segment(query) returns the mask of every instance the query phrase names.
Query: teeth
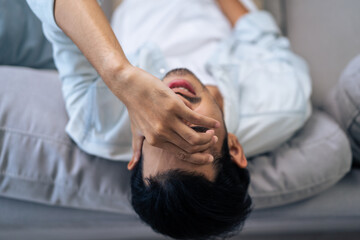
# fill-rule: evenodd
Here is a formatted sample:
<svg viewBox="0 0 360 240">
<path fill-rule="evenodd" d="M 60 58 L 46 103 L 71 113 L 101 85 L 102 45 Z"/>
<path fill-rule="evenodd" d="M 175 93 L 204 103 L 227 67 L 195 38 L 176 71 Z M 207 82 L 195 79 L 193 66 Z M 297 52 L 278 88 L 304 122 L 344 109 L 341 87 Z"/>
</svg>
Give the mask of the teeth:
<svg viewBox="0 0 360 240">
<path fill-rule="evenodd" d="M 182 89 L 187 91 L 189 90 L 183 87 L 179 87 L 177 88 Z"/>
</svg>

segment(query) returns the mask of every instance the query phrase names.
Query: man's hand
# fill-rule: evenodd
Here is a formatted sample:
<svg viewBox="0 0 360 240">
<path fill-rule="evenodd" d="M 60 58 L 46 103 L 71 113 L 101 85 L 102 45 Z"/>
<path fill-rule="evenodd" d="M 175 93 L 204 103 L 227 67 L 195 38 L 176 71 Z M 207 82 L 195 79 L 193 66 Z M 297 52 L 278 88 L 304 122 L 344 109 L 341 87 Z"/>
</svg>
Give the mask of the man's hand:
<svg viewBox="0 0 360 240">
<path fill-rule="evenodd" d="M 132 66 L 128 61 L 104 14 L 96 0 L 56 0 L 54 11 L 55 19 L 58 25 L 72 40 L 79 48 L 95 68 L 109 88 L 126 106 L 130 117 L 133 136 L 133 146 L 135 159 L 139 159 L 143 137 L 152 145 L 173 152 L 181 159 L 199 164 L 206 163 L 212 160 L 212 156 L 201 152 L 206 150 L 218 140 L 212 129 L 204 133 L 197 133 L 185 124 L 186 122 L 210 128 L 218 127 L 220 122 L 200 115 L 187 108 L 183 102 L 168 88 L 158 79 L 146 72 Z"/>
<path fill-rule="evenodd" d="M 138 161 L 141 154 L 142 145 L 144 138 L 150 145 L 161 148 L 174 153 L 179 159 L 196 164 L 206 164 L 213 161 L 213 155 L 203 152 L 211 147 L 217 142 L 217 138 L 214 134 L 214 130 L 209 130 L 204 133 L 199 133 L 190 128 L 186 123 L 198 125 L 210 128 L 216 128 L 220 126 L 219 122 L 215 120 L 201 115 L 193 111 L 189 108 L 167 87 L 158 79 L 146 72 L 138 68 L 129 65 L 127 69 L 123 69 L 119 74 L 119 93 L 115 92 L 127 107 L 130 116 L 133 139 L 134 162 Z"/>
</svg>

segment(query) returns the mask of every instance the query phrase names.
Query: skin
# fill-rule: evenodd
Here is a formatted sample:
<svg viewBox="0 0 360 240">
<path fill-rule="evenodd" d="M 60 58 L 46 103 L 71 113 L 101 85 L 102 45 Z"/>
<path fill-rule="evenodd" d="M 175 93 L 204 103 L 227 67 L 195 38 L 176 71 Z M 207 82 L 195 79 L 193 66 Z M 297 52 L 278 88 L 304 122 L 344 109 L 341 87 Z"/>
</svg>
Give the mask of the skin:
<svg viewBox="0 0 360 240">
<path fill-rule="evenodd" d="M 211 162 L 200 164 L 199 161 L 181 161 L 173 152 L 152 146 L 145 140 L 143 144 L 142 152 L 143 154 L 143 175 L 144 179 L 172 169 L 177 169 L 194 172 L 203 175 L 212 182 L 215 176 L 215 171 Z M 197 94 L 201 97 L 201 102 L 196 104 L 186 104 L 190 108 L 194 111 L 212 117 L 220 122 L 220 128 L 214 131 L 217 138 L 216 143 L 204 152 L 209 152 L 216 157 L 221 149 L 221 145 L 224 139 L 225 131 L 222 113 L 223 113 L 223 99 L 221 94 L 217 87 L 213 86 L 208 86 L 204 87 L 198 79 L 192 75 L 187 75 L 185 76 L 174 76 L 164 79 L 164 84 L 165 84 L 175 78 L 183 78 L 191 83 L 196 88 Z M 237 20 L 249 12 L 239 0 L 217 0 L 220 8 L 228 19 L 232 26 L 235 26 Z M 247 164 L 247 160 L 243 152 L 241 144 L 238 141 L 235 135 L 228 133 L 228 143 L 232 162 L 233 161 L 241 168 L 246 168 Z M 128 164 L 128 169 L 131 170 L 135 167 L 138 162 L 134 157 Z M 184 103 L 185 101 L 182 96 L 177 95 Z"/>
<path fill-rule="evenodd" d="M 198 133 L 191 129 L 182 120 L 211 128 L 220 127 L 220 122 L 192 111 L 168 88 L 162 84 L 160 80 L 148 73 L 131 65 L 125 55 L 102 10 L 96 0 L 55 0 L 54 13 L 56 23 L 78 47 L 100 75 L 109 88 L 126 106 L 130 116 L 134 153 L 133 158 L 138 159 L 140 155 L 142 143 L 145 137 L 147 142 L 153 146 L 165 149 L 185 156 L 195 162 L 202 163 L 211 161 L 212 157 L 203 151 L 209 148 L 214 142 L 214 132 Z"/>
<path fill-rule="evenodd" d="M 126 58 L 121 47 L 114 34 L 108 21 L 96 0 L 55 0 L 54 7 L 54 16 L 57 24 L 78 47 L 97 71 L 109 88 L 127 107 L 131 123 L 133 142 L 133 166 L 139 159 L 144 139 L 146 139 L 145 144 L 174 153 L 187 163 L 198 164 L 208 164 L 214 159 L 210 153 L 219 138 L 216 131 L 208 131 L 204 133 L 196 132 L 187 125 L 198 125 L 213 129 L 222 126 L 218 120 L 202 115 L 203 111 L 196 111 L 189 107 L 158 79 L 142 70 L 132 66 Z M 246 8 L 237 0 L 217 0 L 220 7 L 233 26 L 240 17 L 247 13 Z M 222 100 L 215 94 L 215 99 Z"/>
<path fill-rule="evenodd" d="M 248 11 L 246 7 L 238 0 L 217 0 L 218 3 L 220 8 L 227 18 L 232 26 L 234 27 L 238 19 L 248 13 Z"/>
<path fill-rule="evenodd" d="M 176 73 L 164 78 L 163 83 L 166 86 L 174 80 L 183 79 L 189 82 L 193 87 L 196 94 L 197 102 L 191 102 L 180 94 L 175 95 L 190 109 L 198 113 L 215 119 L 221 123 L 221 127 L 212 130 L 214 130 L 217 141 L 213 144 L 215 145 L 204 151 L 210 154 L 215 158 L 220 153 L 226 133 L 223 117 L 223 107 L 222 105 L 223 99 L 217 87 L 211 86 L 205 87 L 192 73 Z M 143 177 L 146 178 L 162 173 L 172 169 L 177 169 L 195 172 L 204 176 L 208 179 L 212 181 L 216 178 L 215 170 L 212 163 L 202 164 L 195 164 L 190 160 L 186 159 L 185 161 L 172 152 L 151 145 L 145 140 L 143 144 L 142 152 L 143 154 Z M 239 167 L 244 168 L 247 166 L 247 161 L 245 156 L 244 156 L 242 148 L 235 135 L 229 133 L 227 138 L 232 159 Z M 138 162 L 133 160 L 128 165 L 129 170 L 133 169 Z M 186 124 L 190 127 L 194 127 L 195 125 L 188 123 Z M 172 91 L 177 92 L 175 87 Z"/>
</svg>

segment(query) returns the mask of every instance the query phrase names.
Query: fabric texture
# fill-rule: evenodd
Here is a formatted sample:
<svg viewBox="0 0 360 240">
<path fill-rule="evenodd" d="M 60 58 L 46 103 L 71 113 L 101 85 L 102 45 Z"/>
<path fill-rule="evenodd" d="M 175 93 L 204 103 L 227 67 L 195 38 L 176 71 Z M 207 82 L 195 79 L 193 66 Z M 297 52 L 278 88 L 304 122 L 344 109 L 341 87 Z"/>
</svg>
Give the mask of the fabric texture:
<svg viewBox="0 0 360 240">
<path fill-rule="evenodd" d="M 69 138 L 64 129 L 68 120 L 61 92 L 61 83 L 56 72 L 17 67 L 9 67 L 1 66 L 0 74 L 0 126 L 0 196 L 42 203 L 52 205 L 97 210 L 102 210 L 127 214 L 133 214 L 129 200 L 130 192 L 130 173 L 126 168 L 126 162 L 116 162 L 90 155 L 84 152 Z M 349 144 L 342 130 L 326 114 L 315 112 L 303 129 L 297 133 L 293 139 L 269 154 L 259 156 L 249 160 L 249 169 L 251 176 L 250 192 L 253 198 L 256 208 L 262 208 L 281 205 L 300 200 L 318 193 L 336 182 L 350 169 L 351 155 Z"/>
<path fill-rule="evenodd" d="M 360 55 L 351 61 L 342 74 L 337 85 L 334 88 L 328 95 L 324 105 L 324 109 L 335 119 L 344 130 L 347 134 L 350 140 L 353 154 L 353 159 L 356 166 L 360 167 Z"/>
<path fill-rule="evenodd" d="M 56 71 L 36 70 L 28 68 L 0 66 L 0 195 L 7 197 L 53 205 L 72 207 L 77 208 L 113 211 L 128 214 L 133 212 L 129 202 L 130 191 L 129 186 L 130 173 L 126 168 L 126 163 L 111 161 L 87 154 L 79 149 L 73 141 L 69 138 L 64 129 L 68 120 L 61 91 L 61 85 Z"/>
<path fill-rule="evenodd" d="M 49 69 L 55 69 L 54 62 L 52 56 L 52 47 L 48 40 L 45 37 L 42 31 L 42 24 L 29 7 L 26 1 L 20 0 L 0 0 L 0 65 L 5 65 L 26 66 L 34 68 Z"/>
<path fill-rule="evenodd" d="M 224 98 L 225 120 L 228 131 L 235 134 L 242 145 L 246 155 L 251 156 L 272 150 L 286 141 L 306 122 L 311 112 L 310 98 L 311 84 L 306 64 L 291 51 L 287 38 L 281 37 L 274 21 L 270 14 L 260 11 L 252 12 L 239 19 L 233 34 L 227 35 L 226 27 L 219 23 L 225 21 L 213 0 L 189 1 L 178 0 L 169 2 L 164 0 L 153 2 L 145 0 L 125 1 L 118 12 L 121 16 L 114 15 L 113 27 L 131 63 L 160 78 L 172 67 L 187 67 L 186 61 L 170 66 L 171 59 L 181 58 L 187 55 L 192 56 L 192 52 L 206 44 L 208 39 L 211 43 L 223 43 L 219 49 L 215 50 L 214 56 L 206 68 L 217 83 Z M 32 9 L 42 21 L 45 34 L 54 47 L 54 57 L 62 82 L 62 88 L 69 120 L 65 130 L 81 149 L 90 154 L 118 161 L 130 161 L 132 153 L 130 123 L 125 106 L 110 91 L 95 70 L 71 40 L 56 25 L 53 14 L 53 1 L 43 0 L 27 0 Z M 158 16 L 163 17 L 152 21 L 145 19 L 151 31 L 141 31 L 142 35 L 136 31 L 144 22 L 144 16 Z M 165 16 L 171 16 L 171 25 L 161 24 L 165 11 Z M 189 29 L 189 34 L 182 34 L 184 28 Z M 158 3 L 164 3 L 167 8 L 161 8 Z M 204 15 L 203 7 L 210 10 Z M 128 24 L 132 28 L 125 31 Z M 143 14 L 138 13 L 142 8 Z M 165 30 L 169 30 L 167 37 Z M 181 44 L 182 48 L 176 47 Z"/>
<path fill-rule="evenodd" d="M 316 235 L 316 240 L 342 239 L 351 240 L 357 240 L 360 232 L 360 210 L 359 206 L 360 198 L 360 169 L 354 169 L 336 185 L 320 194 L 309 199 L 277 208 L 257 210 L 253 211 L 246 223 L 240 235 L 230 240 L 274 239 L 279 240 L 299 239 L 304 240 L 311 239 L 315 232 L 322 232 Z M 92 240 L 106 239 L 127 240 L 151 240 L 170 239 L 154 233 L 151 228 L 142 223 L 134 216 L 104 212 L 65 208 L 50 206 L 0 197 L 0 239 L 19 240 L 25 239 L 30 240 L 48 239 L 55 240 L 77 240 L 81 239 Z M 353 237 L 344 236 L 344 232 L 351 232 Z"/>
<path fill-rule="evenodd" d="M 111 23 L 115 33 L 126 55 L 130 56 L 140 49 L 146 43 L 150 42 L 158 47 L 166 60 L 168 69 L 181 68 L 187 68 L 193 72 L 204 84 L 217 85 L 217 81 L 206 71 L 205 65 L 211 55 L 215 50 L 220 41 L 230 36 L 231 32 L 231 27 L 225 16 L 222 13 L 214 0 L 171 0 L 173 1 L 163 0 L 152 1 L 144 0 L 125 0 L 114 12 Z"/>
<path fill-rule="evenodd" d="M 314 195 L 333 185 L 341 179 L 351 168 L 351 152 L 348 139 L 343 131 L 332 118 L 323 112 L 316 110 L 312 115 L 306 124 L 294 137 L 272 152 L 250 159 L 248 168 L 250 172 L 251 180 L 250 191 L 256 209 L 278 206 L 297 201 Z"/>
<path fill-rule="evenodd" d="M 268 12 L 256 11 L 241 18 L 236 24 L 231 36 L 222 42 L 207 64 L 208 71 L 218 80 L 218 85 L 224 99 L 224 116 L 228 131 L 236 135 L 243 147 L 246 156 L 252 156 L 272 150 L 279 146 L 291 137 L 296 131 L 302 127 L 311 114 L 310 96 L 311 92 L 311 81 L 306 63 L 302 59 L 292 52 L 289 41 L 281 35 L 273 18 Z"/>
</svg>

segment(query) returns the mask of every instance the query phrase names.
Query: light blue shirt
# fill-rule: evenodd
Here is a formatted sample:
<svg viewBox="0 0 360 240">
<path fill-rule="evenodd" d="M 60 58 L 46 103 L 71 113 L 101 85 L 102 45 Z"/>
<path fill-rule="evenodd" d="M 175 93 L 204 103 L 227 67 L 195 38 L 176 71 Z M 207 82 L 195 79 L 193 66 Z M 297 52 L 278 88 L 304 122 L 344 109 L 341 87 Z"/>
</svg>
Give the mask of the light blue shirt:
<svg viewBox="0 0 360 240">
<path fill-rule="evenodd" d="M 219 48 L 214 52 L 204 68 L 215 79 L 224 99 L 224 116 L 228 131 L 235 134 L 243 146 L 245 153 L 248 157 L 274 149 L 290 138 L 305 122 L 311 114 L 310 96 L 311 92 L 311 82 L 306 64 L 290 50 L 288 39 L 280 36 L 280 32 L 273 19 L 268 13 L 261 11 L 254 11 L 239 19 L 231 35 L 219 44 Z M 62 90 L 69 118 L 66 131 L 79 147 L 87 153 L 114 160 L 129 161 L 132 155 L 130 122 L 125 105 L 113 95 L 95 70 L 72 41 L 68 38 L 56 24 L 54 19 L 53 8 L 54 1 L 46 0 L 28 0 L 29 5 L 42 22 L 45 35 L 53 45 L 54 58 L 62 83 Z M 169 70 L 166 59 L 159 47 L 153 43 L 148 43 L 127 55 L 131 63 L 160 78 Z"/>
</svg>

